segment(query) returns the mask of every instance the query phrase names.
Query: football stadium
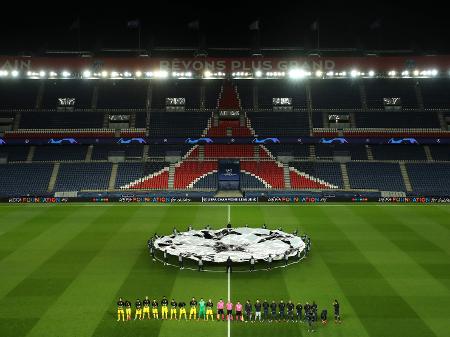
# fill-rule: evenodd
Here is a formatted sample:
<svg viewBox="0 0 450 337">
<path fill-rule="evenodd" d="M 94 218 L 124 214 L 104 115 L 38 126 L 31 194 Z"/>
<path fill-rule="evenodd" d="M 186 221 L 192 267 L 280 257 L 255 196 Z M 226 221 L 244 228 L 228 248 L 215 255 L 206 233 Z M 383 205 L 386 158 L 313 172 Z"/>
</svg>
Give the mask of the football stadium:
<svg viewBox="0 0 450 337">
<path fill-rule="evenodd" d="M 208 48 L 199 32 L 199 48 L 162 48 L 147 54 L 141 47 L 141 20 L 127 21 L 128 28 L 139 34 L 139 52 L 64 52 L 27 55 L 5 54 L 0 57 L 0 337 L 212 336 L 288 336 L 377 337 L 381 336 L 446 337 L 450 330 L 450 55 L 398 51 L 363 53 L 345 49 L 302 51 L 287 48 L 265 49 L 260 46 L 260 20 L 250 23 L 249 30 L 256 40 L 250 49 Z M 320 28 L 316 20 L 308 28 L 314 36 Z M 80 18 L 70 28 L 80 33 Z M 198 20 L 188 26 L 201 33 Z"/>
</svg>

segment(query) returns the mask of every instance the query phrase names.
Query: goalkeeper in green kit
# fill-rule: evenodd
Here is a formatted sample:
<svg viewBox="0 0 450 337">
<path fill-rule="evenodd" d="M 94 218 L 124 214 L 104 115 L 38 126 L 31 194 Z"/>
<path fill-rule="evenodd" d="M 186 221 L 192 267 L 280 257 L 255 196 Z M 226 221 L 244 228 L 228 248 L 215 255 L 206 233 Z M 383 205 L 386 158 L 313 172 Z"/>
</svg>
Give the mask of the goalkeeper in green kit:
<svg viewBox="0 0 450 337">
<path fill-rule="evenodd" d="M 199 313 L 198 320 L 202 317 L 205 321 L 206 317 L 206 303 L 202 297 L 199 302 Z"/>
</svg>

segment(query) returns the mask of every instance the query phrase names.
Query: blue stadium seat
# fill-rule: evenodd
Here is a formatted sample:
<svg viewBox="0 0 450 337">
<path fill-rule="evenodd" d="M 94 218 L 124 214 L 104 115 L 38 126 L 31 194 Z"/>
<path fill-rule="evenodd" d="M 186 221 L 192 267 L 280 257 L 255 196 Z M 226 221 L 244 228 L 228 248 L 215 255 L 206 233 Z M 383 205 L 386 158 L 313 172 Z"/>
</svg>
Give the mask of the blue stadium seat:
<svg viewBox="0 0 450 337">
<path fill-rule="evenodd" d="M 376 162 L 372 163 L 364 162 L 350 162 L 346 164 L 351 189 L 374 189 L 384 191 L 406 191 L 402 176 L 400 170 L 399 164 L 393 163 L 382 163 Z"/>
<path fill-rule="evenodd" d="M 24 196 L 28 195 L 33 196 L 43 195 L 47 194 L 47 190 L 52 172 L 53 168 L 53 164 L 41 163 L 23 163 L 19 164 L 0 164 L 0 195 L 5 196 Z"/>
<path fill-rule="evenodd" d="M 406 164 L 407 172 L 414 192 L 446 194 L 448 196 L 450 189 L 450 163 L 412 163 Z"/>
<path fill-rule="evenodd" d="M 92 190 L 107 190 L 112 167 L 112 163 L 63 163 L 60 167 L 56 182 L 54 187 L 54 191 L 69 191 Z"/>
</svg>

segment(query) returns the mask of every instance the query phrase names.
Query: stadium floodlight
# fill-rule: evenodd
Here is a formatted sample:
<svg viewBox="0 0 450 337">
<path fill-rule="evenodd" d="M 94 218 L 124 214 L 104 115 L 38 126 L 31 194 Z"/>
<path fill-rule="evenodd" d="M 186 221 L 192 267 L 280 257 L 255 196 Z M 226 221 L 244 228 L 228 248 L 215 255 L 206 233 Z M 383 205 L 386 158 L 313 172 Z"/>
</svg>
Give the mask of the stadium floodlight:
<svg viewBox="0 0 450 337">
<path fill-rule="evenodd" d="M 11 72 L 11 76 L 14 77 L 18 77 L 19 73 L 19 71 L 17 70 L 12 70 Z"/>
<path fill-rule="evenodd" d="M 357 70 L 353 69 L 352 71 L 351 69 L 350 76 L 354 78 L 360 76 L 360 72 Z"/>
<path fill-rule="evenodd" d="M 89 78 L 93 75 L 92 74 L 90 70 L 84 70 L 82 74 L 83 77 L 85 78 Z"/>
<path fill-rule="evenodd" d="M 135 74 L 136 77 L 138 78 L 142 77 L 142 72 L 140 71 L 136 71 Z"/>
<path fill-rule="evenodd" d="M 436 69 L 432 69 L 431 72 L 432 77 L 433 76 L 437 76 L 438 74 L 438 70 Z"/>
<path fill-rule="evenodd" d="M 158 71 L 157 71 L 154 73 L 155 77 L 160 78 L 167 78 L 168 76 L 168 72 L 165 70 L 160 70 Z"/>
<path fill-rule="evenodd" d="M 375 71 L 374 70 L 370 70 L 368 73 L 368 74 L 370 77 L 374 77 L 375 75 Z"/>
<path fill-rule="evenodd" d="M 305 77 L 306 75 L 305 71 L 302 69 L 291 69 L 288 74 L 289 74 L 289 77 L 295 79 L 300 79 Z"/>
<path fill-rule="evenodd" d="M 41 78 L 46 76 L 46 72 L 42 70 L 39 72 L 39 75 Z"/>
</svg>

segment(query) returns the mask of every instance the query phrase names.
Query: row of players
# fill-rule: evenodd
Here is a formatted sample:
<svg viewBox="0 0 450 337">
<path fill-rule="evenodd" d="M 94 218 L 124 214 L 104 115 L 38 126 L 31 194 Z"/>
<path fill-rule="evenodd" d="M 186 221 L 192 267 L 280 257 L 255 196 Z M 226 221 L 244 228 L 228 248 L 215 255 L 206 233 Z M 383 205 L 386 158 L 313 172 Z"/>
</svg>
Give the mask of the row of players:
<svg viewBox="0 0 450 337">
<path fill-rule="evenodd" d="M 282 300 L 278 303 L 273 300 L 270 304 L 266 299 L 263 303 L 258 300 L 252 305 L 249 299 L 244 305 L 238 301 L 235 305 L 229 300 L 226 304 L 221 298 L 216 306 L 217 309 L 216 320 L 233 320 L 233 307 L 236 321 L 243 321 L 245 316 L 245 321 L 258 320 L 263 320 L 278 321 L 282 320 L 289 321 L 303 321 L 302 313 L 304 310 L 304 318 L 310 325 L 318 319 L 317 311 L 319 309 L 314 301 L 311 305 L 307 301 L 304 306 L 300 303 L 294 304 L 290 299 L 287 303 Z M 190 302 L 189 320 L 209 319 L 214 320 L 213 308 L 214 304 L 210 298 L 206 303 L 202 297 L 199 302 L 193 297 Z M 146 314 L 148 319 L 150 319 L 150 307 L 154 319 L 159 319 L 159 304 L 155 299 L 151 301 L 147 297 L 141 302 L 138 298 L 135 303 L 135 315 L 134 319 L 144 319 Z M 173 299 L 170 303 L 170 319 L 183 319 L 187 320 L 186 303 L 182 301 L 177 302 Z M 119 298 L 118 304 L 118 317 L 117 321 L 125 321 L 125 313 L 126 315 L 126 320 L 132 320 L 131 311 L 132 310 L 130 301 Z M 164 296 L 161 302 L 161 319 L 168 319 L 169 305 L 168 299 Z M 333 303 L 335 323 L 340 323 L 340 305 L 336 299 Z M 323 324 L 327 324 L 327 310 L 323 309 L 320 316 Z M 197 306 L 199 309 L 197 315 Z M 179 315 L 177 317 L 177 308 Z"/>
</svg>

